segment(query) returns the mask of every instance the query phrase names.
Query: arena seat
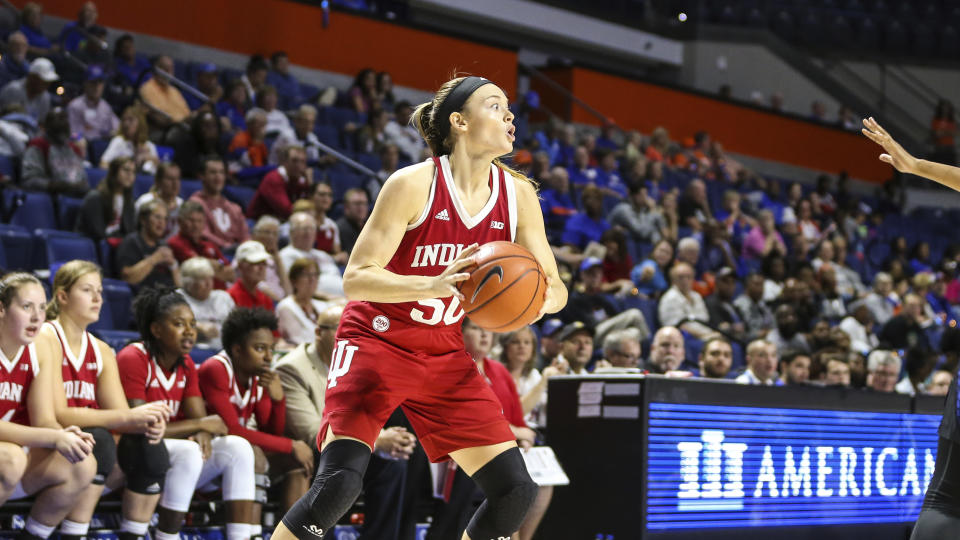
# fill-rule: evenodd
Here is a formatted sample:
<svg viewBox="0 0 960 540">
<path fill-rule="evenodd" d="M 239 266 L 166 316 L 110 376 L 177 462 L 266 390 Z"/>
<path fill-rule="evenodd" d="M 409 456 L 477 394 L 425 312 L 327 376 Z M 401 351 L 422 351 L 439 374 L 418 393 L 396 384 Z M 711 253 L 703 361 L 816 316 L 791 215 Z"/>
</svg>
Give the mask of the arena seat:
<svg viewBox="0 0 960 540">
<path fill-rule="evenodd" d="M 63 230 L 74 230 L 76 223 L 78 213 L 82 204 L 82 199 L 62 196 L 58 198 L 58 212 L 57 216 L 59 228 Z"/>
<path fill-rule="evenodd" d="M 320 142 L 326 145 L 339 149 L 340 147 L 340 137 L 338 129 L 335 126 L 319 124 L 315 126 L 314 132 Z"/>
<path fill-rule="evenodd" d="M 140 334 L 134 331 L 105 329 L 94 329 L 93 333 L 102 340 L 109 346 L 118 352 L 129 343 L 140 340 Z"/>
<path fill-rule="evenodd" d="M 53 229 L 57 227 L 55 211 L 51 197 L 47 193 L 39 192 L 28 192 L 16 190 L 5 190 L 3 194 L 5 201 L 4 208 L 16 207 L 9 223 L 22 226 L 29 230 L 38 229 Z"/>
<path fill-rule="evenodd" d="M 230 200 L 240 205 L 245 212 L 256 192 L 254 188 L 248 186 L 238 185 L 236 186 L 225 186 L 224 191 L 224 196 Z"/>
<path fill-rule="evenodd" d="M 91 188 L 96 188 L 99 184 L 102 179 L 107 175 L 107 171 L 103 169 L 96 167 L 89 167 L 85 169 L 87 177 L 88 183 Z"/>
<path fill-rule="evenodd" d="M 355 160 L 362 165 L 370 169 L 374 172 L 380 171 L 382 167 L 382 162 L 378 155 L 367 153 L 357 153 L 355 156 Z"/>
<path fill-rule="evenodd" d="M 30 270 L 33 266 L 32 254 L 33 250 L 34 239 L 26 229 L 20 226 L 11 224 L 0 224 L 0 242 L 6 255 L 3 265 L 3 269 L 8 270 Z"/>
<path fill-rule="evenodd" d="M 104 301 L 101 306 L 100 315 L 99 319 L 88 327 L 91 331 L 100 330 L 110 330 L 114 329 L 114 319 L 112 306 L 110 302 Z"/>
<path fill-rule="evenodd" d="M 202 185 L 201 181 L 193 179 L 181 179 L 180 197 L 186 200 L 194 193 L 202 189 Z"/>
<path fill-rule="evenodd" d="M 154 177 L 149 175 L 139 174 L 136 177 L 133 187 L 133 196 L 135 200 L 150 190 L 154 183 Z"/>
<path fill-rule="evenodd" d="M 39 248 L 37 252 L 38 258 L 35 268 L 46 269 L 57 263 L 63 263 L 75 259 L 79 259 L 91 261 L 98 261 L 97 252 L 94 242 L 90 238 L 76 233 L 52 229 L 36 229 L 34 233 Z"/>
<path fill-rule="evenodd" d="M 132 310 L 131 312 L 133 293 L 129 284 L 121 280 L 105 278 L 103 280 L 103 289 L 104 303 L 111 305 L 112 319 L 112 328 L 117 329 L 126 329 L 130 327 Z"/>
<path fill-rule="evenodd" d="M 195 347 L 190 351 L 190 356 L 193 360 L 195 364 L 199 365 L 206 360 L 220 351 L 216 349 Z"/>
<path fill-rule="evenodd" d="M 18 173 L 19 167 L 17 163 L 17 159 L 11 156 L 4 155 L 0 155 L 0 173 L 5 177 L 16 181 L 19 177 Z"/>
<path fill-rule="evenodd" d="M 110 140 L 105 138 L 106 139 L 96 139 L 89 141 L 89 147 L 88 156 L 93 167 L 98 167 L 102 157 L 109 144 Z"/>
</svg>

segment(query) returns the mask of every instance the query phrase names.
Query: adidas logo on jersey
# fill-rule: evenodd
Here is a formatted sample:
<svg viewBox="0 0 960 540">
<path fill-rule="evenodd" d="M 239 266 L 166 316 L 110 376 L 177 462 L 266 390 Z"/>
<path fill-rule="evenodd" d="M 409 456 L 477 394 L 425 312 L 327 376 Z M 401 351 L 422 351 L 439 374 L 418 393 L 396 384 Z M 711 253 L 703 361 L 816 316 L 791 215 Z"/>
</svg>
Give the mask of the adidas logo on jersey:
<svg viewBox="0 0 960 540">
<path fill-rule="evenodd" d="M 450 221 L 450 219 L 449 214 L 447 209 L 443 209 L 443 210 L 435 215 L 435 219 L 445 221 Z"/>
<path fill-rule="evenodd" d="M 316 525 L 312 525 L 308 526 L 304 525 L 303 528 L 313 535 L 322 538 L 324 534 L 324 530 Z"/>
</svg>

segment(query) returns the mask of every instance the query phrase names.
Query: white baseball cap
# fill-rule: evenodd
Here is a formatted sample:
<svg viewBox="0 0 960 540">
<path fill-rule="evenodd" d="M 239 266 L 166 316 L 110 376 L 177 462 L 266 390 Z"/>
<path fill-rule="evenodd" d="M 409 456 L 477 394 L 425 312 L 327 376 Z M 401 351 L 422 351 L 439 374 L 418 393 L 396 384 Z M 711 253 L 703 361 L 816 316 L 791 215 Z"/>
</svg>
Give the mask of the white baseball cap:
<svg viewBox="0 0 960 540">
<path fill-rule="evenodd" d="M 258 241 L 254 240 L 250 240 L 240 244 L 235 253 L 235 260 L 238 262 L 246 262 L 256 264 L 267 260 L 271 257 L 263 245 Z"/>
<path fill-rule="evenodd" d="M 48 59 L 40 57 L 32 61 L 29 67 L 28 73 L 37 75 L 43 80 L 47 82 L 52 82 L 58 80 L 59 76 L 56 72 L 53 63 Z"/>
</svg>

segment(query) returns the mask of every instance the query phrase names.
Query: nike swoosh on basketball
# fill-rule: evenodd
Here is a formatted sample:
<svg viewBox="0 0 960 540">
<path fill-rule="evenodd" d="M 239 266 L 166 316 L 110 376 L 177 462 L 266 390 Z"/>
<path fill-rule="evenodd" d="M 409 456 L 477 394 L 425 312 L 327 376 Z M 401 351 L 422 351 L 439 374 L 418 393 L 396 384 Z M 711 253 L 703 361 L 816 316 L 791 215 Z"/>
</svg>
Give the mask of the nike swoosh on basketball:
<svg viewBox="0 0 960 540">
<path fill-rule="evenodd" d="M 481 280 L 474 292 L 471 298 L 470 302 L 474 303 L 480 291 L 489 280 L 495 275 L 496 275 L 501 283 L 503 279 L 503 270 L 500 265 L 496 265 L 487 272 L 487 273 Z"/>
</svg>

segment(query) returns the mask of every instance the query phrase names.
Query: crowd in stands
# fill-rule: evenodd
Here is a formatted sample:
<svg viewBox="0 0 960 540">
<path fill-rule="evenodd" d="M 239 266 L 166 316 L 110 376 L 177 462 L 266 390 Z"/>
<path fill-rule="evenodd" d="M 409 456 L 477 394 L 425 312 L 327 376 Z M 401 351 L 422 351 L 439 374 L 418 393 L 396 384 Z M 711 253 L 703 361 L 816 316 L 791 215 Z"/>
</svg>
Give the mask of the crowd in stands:
<svg viewBox="0 0 960 540">
<path fill-rule="evenodd" d="M 243 73 L 210 64 L 140 56 L 131 35 L 116 36 L 112 55 L 103 54 L 111 36 L 96 24 L 96 6 L 90 1 L 53 41 L 39 31 L 42 9 L 32 2 L 23 10 L 21 28 L 9 34 L 0 69 L 0 153 L 7 158 L 3 181 L 4 221 L 28 224 L 43 217 L 25 212 L 31 196 L 49 197 L 61 228 L 96 246 L 102 267 L 76 261 L 51 264 L 7 268 L 51 273 L 52 284 L 16 272 L 0 290 L 0 324 L 16 325 L 9 308 L 14 297 L 59 305 L 37 339 L 45 351 L 71 358 L 95 347 L 101 383 L 122 387 L 126 399 L 92 403 L 116 416 L 78 413 L 62 403 L 42 415 L 53 423 L 123 431 L 118 447 L 119 468 L 128 476 L 141 472 L 137 463 L 124 462 L 123 451 L 179 437 L 169 448 L 170 471 L 151 471 L 178 492 L 127 481 L 121 538 L 142 537 L 155 508 L 160 517 L 155 538 L 167 540 L 179 531 L 193 491 L 222 476 L 228 540 L 259 536 L 259 503 L 269 499 L 285 508 L 309 487 L 334 333 L 344 303 L 342 270 L 384 182 L 396 169 L 430 155 L 409 121 L 412 105 L 394 98 L 390 73 L 362 70 L 350 88 L 323 90 L 298 82 L 284 52 L 252 57 Z M 517 148 L 509 163 L 539 184 L 545 228 L 571 297 L 562 311 L 526 328 L 497 337 L 466 322 L 466 346 L 502 401 L 522 447 L 550 440 L 545 408 L 548 378 L 565 373 L 635 372 L 763 385 L 827 385 L 903 394 L 945 394 L 960 353 L 957 307 L 960 302 L 960 248 L 945 232 L 960 216 L 943 210 L 904 217 L 902 190 L 893 181 L 869 197 L 853 192 L 845 175 L 820 177 L 815 187 L 756 174 L 725 154 L 722 144 L 703 132 L 673 138 L 663 126 L 646 135 L 606 125 L 597 131 L 556 120 L 538 123 L 538 96 L 528 93 L 516 103 Z M 396 538 L 414 522 L 407 503 L 430 490 L 425 458 L 401 418 L 382 431 L 366 482 L 366 526 L 371 538 Z M 104 482 L 79 511 L 63 503 L 30 516 L 27 532 L 45 539 L 61 521 L 61 534 L 83 536 Z M 461 477 L 442 490 L 432 539 L 457 528 L 476 492 Z M 73 431 L 59 430 L 59 466 L 91 482 L 90 442 Z M 123 284 L 136 298 L 129 327 L 103 322 L 107 281 Z M 519 538 L 529 538 L 550 501 L 545 488 Z M 152 393 L 151 381 L 183 381 L 180 397 Z M 4 361 L 15 356 L 25 343 L 0 341 Z M 372 172 L 364 176 L 344 163 L 344 155 Z M 195 93 L 174 80 L 173 75 L 200 89 Z M 0 501 L 12 494 L 0 481 Z M 223 450 L 208 458 L 211 443 Z"/>
</svg>

